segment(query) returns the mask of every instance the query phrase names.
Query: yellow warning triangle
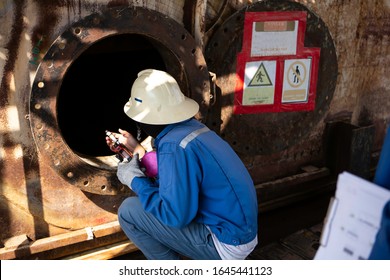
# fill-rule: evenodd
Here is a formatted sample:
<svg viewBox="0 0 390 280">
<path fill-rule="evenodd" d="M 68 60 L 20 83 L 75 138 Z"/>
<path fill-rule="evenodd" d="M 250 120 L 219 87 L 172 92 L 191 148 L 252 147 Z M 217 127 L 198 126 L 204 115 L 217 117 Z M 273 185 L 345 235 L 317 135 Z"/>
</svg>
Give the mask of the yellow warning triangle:
<svg viewBox="0 0 390 280">
<path fill-rule="evenodd" d="M 271 86 L 272 84 L 272 83 L 267 72 L 265 67 L 264 67 L 263 63 L 261 63 L 255 74 L 250 82 L 249 81 L 248 87 L 253 86 Z"/>
</svg>

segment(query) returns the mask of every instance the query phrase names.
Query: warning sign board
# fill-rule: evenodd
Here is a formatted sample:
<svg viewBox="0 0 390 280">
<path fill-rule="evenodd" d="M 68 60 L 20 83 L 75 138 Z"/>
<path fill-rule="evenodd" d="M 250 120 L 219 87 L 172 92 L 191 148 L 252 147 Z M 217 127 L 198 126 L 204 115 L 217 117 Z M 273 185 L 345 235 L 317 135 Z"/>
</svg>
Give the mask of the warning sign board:
<svg viewBox="0 0 390 280">
<path fill-rule="evenodd" d="M 270 79 L 267 71 L 265 67 L 263 62 L 261 62 L 261 63 L 253 77 L 248 86 L 272 86 L 273 83 L 272 83 Z"/>
<path fill-rule="evenodd" d="M 298 24 L 298 20 L 294 21 L 274 21 L 254 22 L 253 25 L 252 37 L 251 54 L 252 57 L 259 56 L 269 56 L 292 55 L 296 55 L 297 42 Z"/>
<path fill-rule="evenodd" d="M 246 63 L 245 70 L 245 74 L 243 96 L 242 104 L 245 105 L 270 104 L 274 103 L 275 84 L 276 66 L 276 61 L 255 61 Z"/>
<path fill-rule="evenodd" d="M 283 87 L 282 98 L 282 103 L 299 102 L 303 102 L 307 101 L 309 89 L 310 74 L 311 66 L 311 59 L 291 59 L 289 60 L 285 60 L 284 65 Z"/>
<path fill-rule="evenodd" d="M 241 52 L 237 54 L 236 71 L 236 81 L 233 114 L 246 114 L 276 112 L 311 111 L 315 109 L 316 92 L 321 49 L 314 47 L 305 47 L 305 36 L 307 12 L 303 11 L 268 11 L 264 12 L 245 12 L 243 40 Z"/>
</svg>

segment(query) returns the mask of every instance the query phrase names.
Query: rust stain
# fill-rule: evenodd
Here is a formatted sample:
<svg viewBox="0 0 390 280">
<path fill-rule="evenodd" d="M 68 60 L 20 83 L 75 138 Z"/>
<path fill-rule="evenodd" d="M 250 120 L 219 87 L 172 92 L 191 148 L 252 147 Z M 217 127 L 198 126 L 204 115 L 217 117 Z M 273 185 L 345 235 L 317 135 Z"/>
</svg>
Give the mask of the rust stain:
<svg viewBox="0 0 390 280">
<path fill-rule="evenodd" d="M 357 5 L 350 0 L 324 1 L 318 4 L 311 1 L 308 6 L 323 14 L 335 38 L 338 61 L 326 60 L 340 67 L 336 98 L 332 100 L 333 94 L 325 96 L 314 120 L 307 114 L 296 114 L 252 116 L 232 116 L 231 104 L 234 97 L 235 53 L 239 51 L 241 37 L 236 36 L 240 31 L 243 19 L 242 14 L 235 17 L 231 24 L 225 26 L 226 20 L 238 9 L 237 5 L 242 5 L 253 1 L 209 0 L 207 9 L 214 8 L 214 13 L 207 11 L 206 16 L 201 22 L 200 29 L 206 29 L 206 39 L 221 28 L 220 40 L 210 41 L 215 44 L 215 54 L 209 60 L 208 67 L 220 61 L 222 71 L 218 77 L 218 86 L 224 87 L 223 94 L 217 100 L 219 105 L 214 107 L 216 118 L 211 120 L 214 126 L 223 128 L 223 134 L 240 154 L 255 182 L 266 182 L 283 176 L 296 174 L 300 167 L 308 163 L 322 165 L 324 150 L 321 138 L 326 122 L 343 121 L 361 126 L 375 125 L 374 151 L 379 151 L 383 142 L 384 134 L 390 122 L 388 78 L 390 22 L 389 9 L 384 6 L 385 1 L 358 1 Z M 94 176 L 106 173 L 88 167 L 85 172 L 78 172 L 82 163 L 78 165 L 70 161 L 66 150 L 59 146 L 60 136 L 37 126 L 43 123 L 49 127 L 56 121 L 44 109 L 53 109 L 42 100 L 37 99 L 41 114 L 42 118 L 22 116 L 28 110 L 30 85 L 28 80 L 18 80 L 18 92 L 11 91 L 16 69 L 24 70 L 23 34 L 32 27 L 31 42 L 32 64 L 37 66 L 43 53 L 49 49 L 56 36 L 84 14 L 89 14 L 97 10 L 135 5 L 150 6 L 148 1 L 124 0 L 35 0 L 31 1 L 15 0 L 13 4 L 13 19 L 8 22 L 11 26 L 5 48 L 8 54 L 0 86 L 0 109 L 17 102 L 21 131 L 1 132 L 2 151 L 5 160 L 0 160 L 0 227 L 5 229 L 0 235 L 0 239 L 11 235 L 26 234 L 34 239 L 83 227 L 87 224 L 100 224 L 114 219 L 121 200 L 129 194 L 101 196 L 100 179 L 96 179 L 97 194 L 91 192 Z M 201 1 L 156 1 L 154 10 L 180 16 L 178 21 L 182 20 L 186 30 L 193 34 L 194 18 L 193 13 Z M 47 71 L 41 74 L 43 78 L 49 77 L 50 81 L 44 80 L 46 86 L 63 75 L 72 59 L 63 60 L 59 59 L 53 63 L 41 63 Z M 308 30 L 314 43 L 329 40 L 322 50 L 334 54 L 330 49 L 331 36 L 318 37 L 325 27 L 314 15 L 308 19 Z M 99 21 L 90 20 L 85 23 L 95 25 L 99 31 L 82 30 L 78 37 L 83 44 L 91 44 L 95 41 L 88 37 L 102 37 L 104 29 Z M 296 9 L 299 1 L 260 1 L 268 11 L 279 2 L 280 9 Z M 60 171 L 72 173 L 72 178 L 62 178 L 52 158 L 42 156 L 51 151 L 66 163 Z M 149 20 L 150 29 L 160 29 L 150 21 L 156 21 L 156 16 L 143 17 L 137 19 L 136 25 L 144 32 L 145 19 Z M 24 19 L 29 16 L 30 6 L 34 7 L 35 26 L 29 27 Z M 180 34 L 171 22 L 166 37 L 170 40 Z M 183 60 L 173 71 L 182 80 L 187 79 L 179 66 L 190 64 Z M 7 121 L 6 110 L 0 110 L 0 123 Z M 52 100 L 57 92 L 48 88 L 46 98 Z M 200 83 L 195 95 L 202 102 L 207 99 L 197 93 L 203 90 Z M 185 36 L 178 36 L 177 42 L 186 43 Z M 257 137 L 247 136 L 251 131 L 259 131 Z M 197 70 L 191 70 L 190 77 L 199 76 Z M 32 133 L 30 125 L 35 119 L 37 125 Z M 71 184 L 75 180 L 80 181 L 81 188 Z M 175 13 L 165 11 L 174 4 Z M 78 211 L 79 203 L 86 207 L 85 211 Z M 194 61 L 206 70 L 203 61 Z M 222 49 L 230 45 L 234 46 L 226 50 L 227 57 Z M 45 152 L 38 154 L 36 144 Z M 108 19 L 118 20 L 113 13 Z M 357 8 L 354 13 L 349 13 L 351 7 Z M 324 82 L 323 91 L 330 87 Z M 31 135 L 37 133 L 36 143 Z M 74 38 L 71 31 L 67 38 Z M 51 141 L 52 147 L 44 146 Z M 168 62 L 175 62 L 170 56 Z M 268 147 L 271 153 L 264 153 Z M 323 70 L 333 70 L 329 67 Z"/>
<path fill-rule="evenodd" d="M 359 24 L 356 33 L 356 39 L 363 39 L 365 40 L 370 39 L 376 42 L 381 41 L 386 36 L 390 36 L 390 14 L 388 9 L 384 5 L 384 1 L 379 2 L 375 2 L 375 6 L 372 8 L 372 3 L 366 2 L 361 3 L 360 12 Z"/>
<path fill-rule="evenodd" d="M 6 46 L 6 48 L 8 51 L 8 58 L 5 64 L 3 76 L 1 81 L 0 90 L 0 96 L 1 94 L 0 103 L 0 107 L 4 107 L 4 106 L 8 105 L 8 101 L 9 89 L 11 81 L 12 74 L 14 69 L 16 60 L 18 56 L 18 52 L 21 39 L 21 35 L 24 27 L 23 16 L 23 10 L 25 6 L 25 0 L 21 0 L 19 1 L 15 1 L 15 13 L 14 20 L 11 31 L 11 36 L 9 41 Z"/>
<path fill-rule="evenodd" d="M 112 0 L 108 2 L 107 7 L 109 8 L 121 6 L 127 6 L 129 5 L 129 1 L 127 0 Z"/>
<path fill-rule="evenodd" d="M 32 46 L 36 46 L 39 44 L 41 49 L 47 49 L 50 43 L 48 40 L 44 40 L 41 45 L 39 43 L 43 38 L 48 36 L 55 27 L 58 21 L 58 9 L 64 1 L 33 0 L 39 8 L 38 17 L 38 23 L 33 30 L 32 35 L 31 42 L 32 40 Z"/>
</svg>

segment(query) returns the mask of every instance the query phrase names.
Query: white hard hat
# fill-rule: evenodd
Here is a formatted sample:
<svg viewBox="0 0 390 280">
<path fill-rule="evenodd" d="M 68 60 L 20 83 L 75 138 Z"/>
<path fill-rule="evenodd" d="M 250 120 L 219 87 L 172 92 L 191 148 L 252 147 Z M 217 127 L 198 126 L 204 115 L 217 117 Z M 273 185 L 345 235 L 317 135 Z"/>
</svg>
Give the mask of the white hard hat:
<svg viewBox="0 0 390 280">
<path fill-rule="evenodd" d="M 125 104 L 124 109 L 125 113 L 132 119 L 141 123 L 156 125 L 161 125 L 175 123 L 191 118 L 198 112 L 199 106 L 197 102 L 185 96 L 181 91 L 175 79 L 170 75 L 163 71 L 151 69 L 147 69 L 138 73 L 138 77 L 134 82 L 131 91 L 131 95 L 129 101 Z"/>
</svg>

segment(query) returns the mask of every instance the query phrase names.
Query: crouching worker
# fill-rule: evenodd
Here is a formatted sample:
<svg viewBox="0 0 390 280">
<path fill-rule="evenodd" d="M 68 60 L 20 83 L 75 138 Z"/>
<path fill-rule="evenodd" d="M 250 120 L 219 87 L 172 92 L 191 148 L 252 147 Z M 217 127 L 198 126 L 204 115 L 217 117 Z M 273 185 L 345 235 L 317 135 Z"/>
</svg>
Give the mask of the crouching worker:
<svg viewBox="0 0 390 280">
<path fill-rule="evenodd" d="M 134 157 L 127 163 L 119 163 L 117 173 L 119 180 L 133 190 L 137 196 L 125 199 L 118 211 L 118 218 L 121 226 L 126 235 L 143 253 L 149 259 L 180 259 L 181 255 L 193 259 L 245 259 L 257 244 L 257 202 L 255 189 L 251 177 L 240 159 L 228 144 L 215 133 L 194 118 L 199 108 L 198 104 L 193 100 L 184 96 L 174 78 L 165 72 L 149 69 L 140 72 L 132 87 L 130 100 L 124 106 L 125 113 L 139 125 L 144 132 L 153 137 L 157 155 L 158 171 L 157 179 L 151 180 L 141 171 L 139 159 L 145 152 L 132 135 L 122 130 L 117 134 L 119 141 L 134 153 Z"/>
</svg>

